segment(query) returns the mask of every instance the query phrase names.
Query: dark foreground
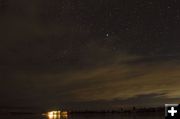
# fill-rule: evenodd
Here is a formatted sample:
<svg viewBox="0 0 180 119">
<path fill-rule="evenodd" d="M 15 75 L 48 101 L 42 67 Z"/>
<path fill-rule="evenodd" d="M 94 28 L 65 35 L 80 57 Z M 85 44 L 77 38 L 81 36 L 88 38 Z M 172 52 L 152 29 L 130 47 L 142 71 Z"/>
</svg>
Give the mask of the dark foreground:
<svg viewBox="0 0 180 119">
<path fill-rule="evenodd" d="M 156 114 L 151 113 L 150 115 L 150 113 L 146 114 L 110 114 L 106 113 L 108 114 L 73 114 L 69 115 L 67 119 L 164 119 L 164 115 L 156 113 Z M 44 116 L 38 115 L 2 115 L 1 114 L 0 119 L 64 119 L 62 118 L 49 118 Z"/>
</svg>

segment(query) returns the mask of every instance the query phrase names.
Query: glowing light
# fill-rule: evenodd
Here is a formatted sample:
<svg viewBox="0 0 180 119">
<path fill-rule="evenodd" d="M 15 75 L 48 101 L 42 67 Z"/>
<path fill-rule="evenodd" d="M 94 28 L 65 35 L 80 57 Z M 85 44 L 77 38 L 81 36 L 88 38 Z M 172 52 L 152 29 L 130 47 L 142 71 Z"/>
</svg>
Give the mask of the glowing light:
<svg viewBox="0 0 180 119">
<path fill-rule="evenodd" d="M 68 112 L 66 111 L 64 111 L 60 114 L 64 115 L 68 115 Z"/>
<path fill-rule="evenodd" d="M 67 111 L 63 111 L 61 114 L 61 115 L 63 119 L 67 119 L 68 117 L 68 112 Z"/>
<path fill-rule="evenodd" d="M 68 112 L 66 111 L 61 111 L 63 112 L 59 111 L 52 111 L 48 112 L 45 114 L 41 114 L 47 116 L 48 118 L 49 119 L 58 119 L 62 118 L 63 119 L 67 119 L 68 117 Z"/>
<path fill-rule="evenodd" d="M 60 111 L 50 111 L 52 112 L 48 112 L 47 116 L 48 116 L 49 119 L 60 119 Z"/>
</svg>

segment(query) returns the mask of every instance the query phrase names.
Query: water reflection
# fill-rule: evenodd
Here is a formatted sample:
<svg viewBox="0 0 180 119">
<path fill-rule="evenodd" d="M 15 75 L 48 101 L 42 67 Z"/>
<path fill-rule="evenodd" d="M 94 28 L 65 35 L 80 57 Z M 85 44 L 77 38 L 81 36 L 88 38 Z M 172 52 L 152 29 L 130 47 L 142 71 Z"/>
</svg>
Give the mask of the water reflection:
<svg viewBox="0 0 180 119">
<path fill-rule="evenodd" d="M 157 114 L 151 113 L 153 114 L 138 114 L 140 115 L 132 114 L 77 114 L 69 115 L 71 116 L 67 118 L 70 119 L 163 119 L 164 117 L 164 115 L 158 114 Z"/>
<path fill-rule="evenodd" d="M 68 116 L 67 112 L 53 111 L 51 111 L 47 113 L 48 119 L 67 119 L 68 117 Z"/>
</svg>

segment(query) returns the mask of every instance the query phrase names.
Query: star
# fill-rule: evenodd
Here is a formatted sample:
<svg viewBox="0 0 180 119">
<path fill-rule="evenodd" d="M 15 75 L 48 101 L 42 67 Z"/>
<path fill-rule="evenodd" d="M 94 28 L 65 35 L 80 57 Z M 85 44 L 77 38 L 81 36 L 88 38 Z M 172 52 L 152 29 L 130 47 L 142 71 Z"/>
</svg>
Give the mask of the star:
<svg viewBox="0 0 180 119">
<path fill-rule="evenodd" d="M 108 34 L 107 32 L 106 37 L 109 37 L 109 33 Z"/>
</svg>

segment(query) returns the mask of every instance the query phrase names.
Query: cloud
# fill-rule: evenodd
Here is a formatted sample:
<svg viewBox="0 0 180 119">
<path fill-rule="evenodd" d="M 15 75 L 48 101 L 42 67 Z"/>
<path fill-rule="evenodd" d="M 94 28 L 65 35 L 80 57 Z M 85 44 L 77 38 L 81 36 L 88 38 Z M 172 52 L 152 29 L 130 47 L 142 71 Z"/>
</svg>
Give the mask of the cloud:
<svg viewBox="0 0 180 119">
<path fill-rule="evenodd" d="M 11 81 L 1 81 L 1 95 L 6 89 L 6 93 L 3 102 L 7 102 L 15 100 L 11 102 L 19 102 L 34 100 L 30 103 L 34 103 L 34 105 L 57 105 L 59 102 L 63 105 L 74 103 L 72 104 L 78 104 L 78 102 L 88 102 L 105 101 L 110 102 L 114 100 L 119 100 L 125 104 L 132 104 L 136 102 L 139 103 L 140 100 L 148 103 L 154 105 L 161 105 L 165 102 L 173 101 L 177 102 L 180 97 L 179 93 L 180 89 L 179 87 L 180 67 L 179 62 L 174 60 L 164 61 L 158 62 L 160 61 L 143 62 L 140 57 L 141 62 L 137 63 L 130 63 L 131 59 L 125 64 L 123 60 L 115 63 L 105 65 L 101 65 L 96 67 L 84 69 L 60 71 L 55 71 L 26 70 L 12 73 L 10 78 L 12 78 Z M 155 100 L 150 100 L 155 97 L 150 94 L 157 94 L 158 102 Z M 148 95 L 145 99 L 142 95 Z M 132 58 L 132 62 L 134 62 L 134 58 Z M 133 99 L 137 97 L 137 101 Z M 40 103 L 35 102 L 34 101 L 38 101 Z M 134 101 L 131 101 L 132 98 Z M 7 87 L 11 87 L 10 89 Z"/>
<path fill-rule="evenodd" d="M 166 63 L 143 65 L 144 66 L 139 65 L 131 66 L 122 64 L 121 66 L 106 67 L 105 69 L 100 69 L 100 71 L 96 70 L 95 72 L 98 73 L 94 76 L 90 74 L 93 77 L 88 77 L 88 74 L 86 73 L 87 78 L 82 78 L 82 80 L 75 83 L 78 87 L 82 82 L 83 86 L 73 90 L 73 94 L 77 94 L 77 99 L 90 100 L 103 100 L 101 99 L 110 100 L 116 98 L 126 99 L 138 95 L 144 94 L 159 93 L 163 93 L 167 92 L 166 96 L 170 98 L 179 98 L 180 95 L 177 93 L 180 89 L 178 88 L 179 80 L 178 81 L 179 73 L 179 66 L 170 62 L 166 62 Z M 83 80 L 85 80 L 84 82 L 83 84 Z M 171 70 L 168 69 L 171 68 Z"/>
</svg>

